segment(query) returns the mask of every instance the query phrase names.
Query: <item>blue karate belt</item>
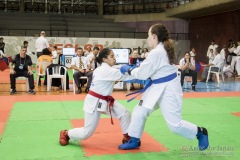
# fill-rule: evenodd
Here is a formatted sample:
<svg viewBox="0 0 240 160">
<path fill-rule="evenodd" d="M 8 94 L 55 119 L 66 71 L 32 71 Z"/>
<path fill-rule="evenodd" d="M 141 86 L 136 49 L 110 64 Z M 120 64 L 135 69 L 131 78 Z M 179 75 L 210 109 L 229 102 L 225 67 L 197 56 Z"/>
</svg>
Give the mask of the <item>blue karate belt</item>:
<svg viewBox="0 0 240 160">
<path fill-rule="evenodd" d="M 137 94 L 137 95 L 127 101 L 128 102 L 130 102 L 131 101 L 144 92 L 153 84 L 157 84 L 167 82 L 172 80 L 176 78 L 177 77 L 177 73 L 172 73 L 174 74 L 168 75 L 168 76 L 153 80 L 150 79 L 150 80 L 145 86 L 143 89 L 139 90 L 136 91 L 128 94 L 125 96 L 129 96 L 132 95 Z"/>
</svg>

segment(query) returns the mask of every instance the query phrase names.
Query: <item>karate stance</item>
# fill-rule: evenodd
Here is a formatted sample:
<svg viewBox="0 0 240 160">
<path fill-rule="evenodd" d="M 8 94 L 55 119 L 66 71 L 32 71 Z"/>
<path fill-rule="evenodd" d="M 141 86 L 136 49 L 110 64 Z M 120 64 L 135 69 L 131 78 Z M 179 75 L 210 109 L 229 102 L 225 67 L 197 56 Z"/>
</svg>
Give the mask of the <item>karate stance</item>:
<svg viewBox="0 0 240 160">
<path fill-rule="evenodd" d="M 75 141 L 79 140 L 83 140 L 87 139 L 92 136 L 95 130 L 98 125 L 100 117 L 102 113 L 107 114 L 111 116 L 111 122 L 112 120 L 112 116 L 116 117 L 120 120 L 120 124 L 123 135 L 123 142 L 127 142 L 130 138 L 127 133 L 128 133 L 128 129 L 130 122 L 130 112 L 122 105 L 118 102 L 111 96 L 115 82 L 116 81 L 127 80 L 131 80 L 133 76 L 126 75 L 122 75 L 119 69 L 113 68 L 116 61 L 114 55 L 113 51 L 107 48 L 100 51 L 99 55 L 96 60 L 102 65 L 95 69 L 93 73 L 93 78 L 91 86 L 89 91 L 84 101 L 84 116 L 85 120 L 84 123 L 84 127 L 71 129 L 67 131 L 68 130 L 61 130 L 60 135 L 59 143 L 63 146 L 67 145 L 69 142 L 69 140 Z"/>
<path fill-rule="evenodd" d="M 129 126 L 128 133 L 131 138 L 128 142 L 120 145 L 119 149 L 125 150 L 138 148 L 140 143 L 140 139 L 142 136 L 146 119 L 154 110 L 158 108 L 160 109 L 167 124 L 169 129 L 173 132 L 191 140 L 197 137 L 199 144 L 199 150 L 205 150 L 208 146 L 208 134 L 206 129 L 198 126 L 182 119 L 181 115 L 182 113 L 182 105 L 183 95 L 181 85 L 177 76 L 176 72 L 176 68 L 174 65 L 175 56 L 174 51 L 174 47 L 171 40 L 169 38 L 169 34 L 165 26 L 160 24 L 156 24 L 151 26 L 148 33 L 148 44 L 152 49 L 149 53 L 146 59 L 142 62 L 138 68 L 133 67 L 128 65 L 123 65 L 120 69 L 123 74 L 128 73 L 133 76 L 137 79 L 141 79 L 145 80 L 151 78 L 151 82 L 147 84 L 143 90 L 143 94 L 140 101 L 133 111 L 132 116 L 131 122 Z"/>
</svg>

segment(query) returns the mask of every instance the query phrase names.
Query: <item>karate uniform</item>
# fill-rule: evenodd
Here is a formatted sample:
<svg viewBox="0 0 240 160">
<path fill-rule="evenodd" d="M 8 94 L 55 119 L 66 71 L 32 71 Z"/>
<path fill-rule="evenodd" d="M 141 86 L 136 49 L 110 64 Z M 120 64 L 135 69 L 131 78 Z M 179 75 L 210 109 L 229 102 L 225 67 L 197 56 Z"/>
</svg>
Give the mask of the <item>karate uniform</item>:
<svg viewBox="0 0 240 160">
<path fill-rule="evenodd" d="M 212 44 L 208 47 L 207 56 L 209 59 L 209 64 L 211 64 L 216 54 L 216 48 L 219 46 L 216 44 L 212 45 Z M 213 56 L 210 51 L 212 48 L 213 52 Z"/>
<path fill-rule="evenodd" d="M 146 119 L 155 109 L 160 108 L 166 122 L 170 130 L 186 138 L 191 139 L 195 139 L 197 132 L 197 126 L 189 122 L 182 120 L 181 114 L 182 110 L 182 103 L 183 95 L 181 86 L 178 76 L 172 80 L 163 83 L 153 84 L 144 92 L 140 101 L 138 105 L 134 109 L 132 115 L 132 119 L 129 128 L 129 136 L 137 138 L 141 138 L 143 131 Z M 167 54 L 162 43 L 159 43 L 155 49 L 151 50 L 148 55 L 146 59 L 141 63 L 139 68 L 133 69 L 131 73 L 132 76 L 138 79 L 146 79 L 150 77 L 153 80 L 168 76 L 177 72 L 175 65 L 170 65 Z M 151 124 L 154 125 L 159 124 L 157 121 L 156 124 Z"/>
<path fill-rule="evenodd" d="M 90 91 L 92 91 L 103 96 L 108 96 L 112 94 L 113 88 L 116 80 L 117 81 L 125 80 L 129 80 L 133 79 L 132 76 L 126 75 L 122 75 L 119 69 L 118 69 L 111 67 L 106 63 L 102 63 L 102 65 L 94 70 L 93 75 L 93 79 L 90 87 Z M 71 129 L 68 132 L 68 136 L 71 138 L 69 139 L 75 141 L 77 140 L 81 140 L 89 138 L 94 132 L 96 128 L 98 125 L 100 117 L 102 113 L 102 112 L 97 111 L 97 109 L 100 99 L 89 94 L 85 97 L 84 103 L 84 107 L 83 109 L 85 114 L 84 115 L 85 122 L 84 123 L 84 127 Z M 115 100 L 113 107 L 111 107 L 111 115 L 119 119 L 122 132 L 124 134 L 128 133 L 128 129 L 130 121 L 130 113 L 125 107 Z M 110 114 L 109 110 L 104 114 L 110 115 Z M 109 121 L 109 125 L 111 125 L 110 119 Z"/>
<path fill-rule="evenodd" d="M 234 52 L 236 55 L 237 56 L 232 56 L 231 66 L 234 71 L 234 66 L 235 68 L 239 74 L 239 69 L 240 71 L 239 67 L 240 53 L 240 46 L 236 46 L 238 47 L 234 50 Z"/>
</svg>

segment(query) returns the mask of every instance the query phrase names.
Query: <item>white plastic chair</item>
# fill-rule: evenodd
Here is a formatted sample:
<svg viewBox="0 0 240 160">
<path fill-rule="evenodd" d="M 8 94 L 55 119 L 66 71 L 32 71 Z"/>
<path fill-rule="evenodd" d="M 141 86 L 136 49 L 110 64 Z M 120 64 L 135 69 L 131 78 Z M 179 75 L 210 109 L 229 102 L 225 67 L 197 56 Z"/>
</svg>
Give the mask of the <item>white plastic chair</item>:
<svg viewBox="0 0 240 160">
<path fill-rule="evenodd" d="M 66 90 L 66 77 L 67 71 L 66 67 L 62 66 L 53 66 L 55 67 L 47 68 L 47 91 L 49 91 L 52 85 L 52 79 L 55 78 L 61 78 L 61 81 L 62 87 L 64 90 L 65 92 Z M 52 69 L 52 73 L 50 76 L 49 72 L 49 69 Z M 64 69 L 64 74 L 61 74 L 61 69 Z"/>
<path fill-rule="evenodd" d="M 40 76 L 45 76 L 45 74 L 47 67 L 52 63 L 48 62 L 37 62 L 36 67 L 37 67 L 36 72 L 36 84 L 38 87 Z"/>
<path fill-rule="evenodd" d="M 223 61 L 220 65 L 220 69 L 219 67 L 218 71 L 211 71 L 211 68 L 215 66 L 210 66 L 209 68 L 208 75 L 206 81 L 207 84 L 209 79 L 211 73 L 214 73 L 215 74 L 217 78 L 217 82 L 220 83 L 219 75 L 220 77 L 220 74 L 224 83 L 224 75 L 223 71 L 224 63 L 226 62 Z"/>
<path fill-rule="evenodd" d="M 73 91 L 75 94 L 76 90 L 75 87 L 76 89 L 74 78 L 73 79 Z M 88 82 L 88 77 L 84 76 L 82 76 L 78 79 L 86 79 Z M 74 68 L 73 70 L 73 74 L 74 74 L 75 70 Z"/>
</svg>

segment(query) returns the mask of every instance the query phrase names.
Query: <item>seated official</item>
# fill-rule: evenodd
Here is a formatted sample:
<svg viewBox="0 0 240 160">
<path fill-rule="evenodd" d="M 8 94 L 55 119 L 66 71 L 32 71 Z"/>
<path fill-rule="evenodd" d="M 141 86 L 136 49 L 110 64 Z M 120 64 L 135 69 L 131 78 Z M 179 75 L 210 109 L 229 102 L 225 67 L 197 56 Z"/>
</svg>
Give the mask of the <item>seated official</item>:
<svg viewBox="0 0 240 160">
<path fill-rule="evenodd" d="M 80 94 L 82 92 L 81 87 L 81 82 L 79 78 L 83 76 L 84 76 L 88 77 L 88 81 L 87 86 L 85 90 L 85 93 L 88 93 L 89 91 L 90 86 L 92 81 L 92 76 L 93 72 L 91 71 L 90 70 L 90 62 L 88 58 L 83 56 L 83 49 L 79 47 L 76 52 L 76 57 L 73 58 L 71 64 L 71 68 L 74 69 L 75 69 L 75 71 L 73 75 L 73 77 L 77 87 L 78 87 L 78 92 L 76 93 Z M 74 85 L 73 87 L 75 87 Z"/>
<path fill-rule="evenodd" d="M 10 94 L 12 95 L 17 93 L 16 88 L 16 78 L 22 76 L 28 78 L 29 84 L 29 94 L 35 94 L 34 90 L 34 81 L 32 69 L 32 61 L 30 56 L 26 55 L 27 51 L 27 48 L 24 46 L 22 46 L 19 54 L 15 55 L 9 65 L 10 69 L 10 73 L 11 89 Z"/>
<path fill-rule="evenodd" d="M 181 85 L 183 86 L 185 76 L 191 76 L 192 78 L 192 82 L 191 87 L 192 85 L 192 90 L 195 91 L 195 87 L 197 83 L 197 72 L 194 70 L 196 69 L 195 64 L 195 60 L 194 60 L 190 57 L 190 53 L 188 52 L 186 52 L 184 58 L 181 59 L 179 63 L 180 67 L 181 75 Z"/>
</svg>

